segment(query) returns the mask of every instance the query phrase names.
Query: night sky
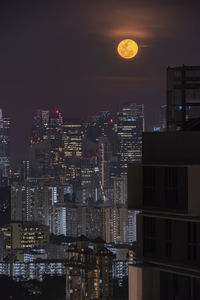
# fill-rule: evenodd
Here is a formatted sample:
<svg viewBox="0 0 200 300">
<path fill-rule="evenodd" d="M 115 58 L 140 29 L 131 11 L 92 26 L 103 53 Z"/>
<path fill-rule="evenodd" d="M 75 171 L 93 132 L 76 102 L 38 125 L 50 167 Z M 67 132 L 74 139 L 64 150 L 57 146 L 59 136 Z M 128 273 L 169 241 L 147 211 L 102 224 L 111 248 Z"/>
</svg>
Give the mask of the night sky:
<svg viewBox="0 0 200 300">
<path fill-rule="evenodd" d="M 166 102 L 166 67 L 182 65 L 200 65 L 200 1 L 176 1 L 162 1 L 90 0 L 61 0 L 35 1 L 31 0 L 22 2 L 18 1 L 1 1 L 0 12 L 0 104 L 5 114 L 11 118 L 12 124 L 12 153 L 14 158 L 22 158 L 25 150 L 33 115 L 36 109 L 52 109 L 59 108 L 67 118 L 78 117 L 85 118 L 103 109 L 110 109 L 114 112 L 120 104 L 130 101 L 145 104 L 145 120 L 147 129 L 159 122 L 159 106 Z M 128 61 L 119 57 L 116 51 L 117 43 L 124 38 L 133 38 L 139 45 L 139 54 L 133 59 Z"/>
</svg>

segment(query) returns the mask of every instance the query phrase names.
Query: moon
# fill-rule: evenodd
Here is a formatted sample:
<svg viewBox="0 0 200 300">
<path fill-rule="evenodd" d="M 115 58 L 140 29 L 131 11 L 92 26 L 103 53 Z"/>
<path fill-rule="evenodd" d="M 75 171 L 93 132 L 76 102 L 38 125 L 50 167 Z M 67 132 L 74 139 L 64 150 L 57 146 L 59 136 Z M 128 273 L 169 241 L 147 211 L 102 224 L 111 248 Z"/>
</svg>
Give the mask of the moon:
<svg viewBox="0 0 200 300">
<path fill-rule="evenodd" d="M 136 42 L 130 39 L 123 39 L 118 45 L 117 49 L 118 53 L 122 58 L 126 59 L 130 59 L 136 56 L 138 52 L 138 46 Z"/>
</svg>

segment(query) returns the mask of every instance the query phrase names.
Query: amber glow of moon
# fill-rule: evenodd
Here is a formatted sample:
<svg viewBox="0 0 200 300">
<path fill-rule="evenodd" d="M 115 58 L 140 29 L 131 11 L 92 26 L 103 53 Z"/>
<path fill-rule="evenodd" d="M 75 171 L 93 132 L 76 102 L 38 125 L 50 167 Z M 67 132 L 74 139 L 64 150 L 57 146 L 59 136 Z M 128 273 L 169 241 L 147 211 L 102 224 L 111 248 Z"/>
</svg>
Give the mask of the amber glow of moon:
<svg viewBox="0 0 200 300">
<path fill-rule="evenodd" d="M 118 45 L 117 49 L 118 53 L 122 58 L 126 59 L 130 59 L 136 56 L 138 52 L 138 46 L 136 42 L 130 39 L 123 39 Z"/>
</svg>

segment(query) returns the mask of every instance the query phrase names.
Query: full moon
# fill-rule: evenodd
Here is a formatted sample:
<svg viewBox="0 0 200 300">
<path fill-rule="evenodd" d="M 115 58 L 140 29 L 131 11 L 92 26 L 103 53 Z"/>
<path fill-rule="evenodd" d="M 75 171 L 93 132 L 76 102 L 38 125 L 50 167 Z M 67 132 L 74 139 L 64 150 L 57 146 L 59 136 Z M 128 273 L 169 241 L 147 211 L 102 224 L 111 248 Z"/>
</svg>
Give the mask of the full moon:
<svg viewBox="0 0 200 300">
<path fill-rule="evenodd" d="M 138 46 L 136 42 L 130 39 L 123 39 L 118 45 L 117 49 L 118 53 L 122 58 L 126 59 L 130 59 L 136 56 L 138 52 Z"/>
</svg>

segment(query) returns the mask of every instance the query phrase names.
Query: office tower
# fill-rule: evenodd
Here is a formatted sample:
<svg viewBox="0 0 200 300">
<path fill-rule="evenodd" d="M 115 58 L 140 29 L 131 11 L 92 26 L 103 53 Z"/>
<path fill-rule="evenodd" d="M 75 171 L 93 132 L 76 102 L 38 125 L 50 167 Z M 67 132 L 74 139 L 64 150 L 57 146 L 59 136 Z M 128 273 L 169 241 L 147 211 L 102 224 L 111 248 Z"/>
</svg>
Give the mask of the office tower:
<svg viewBox="0 0 200 300">
<path fill-rule="evenodd" d="M 51 149 L 49 140 L 47 139 L 45 139 L 40 142 L 32 144 L 31 143 L 30 154 L 30 173 L 32 177 L 41 177 L 48 176 L 50 167 L 50 149 Z"/>
<path fill-rule="evenodd" d="M 0 109 L 0 165 L 1 177 L 8 177 L 9 173 L 10 163 L 10 122 L 9 118 L 4 117 L 3 114 L 2 109 Z"/>
<path fill-rule="evenodd" d="M 169 132 L 149 133 L 143 133 L 143 153 L 142 164 L 134 165 L 129 165 L 128 192 L 128 201 L 129 209 L 137 209 L 141 212 L 137 215 L 137 233 L 136 256 L 136 265 L 129 266 L 129 299 L 148 300 L 164 300 L 179 299 L 184 300 L 200 298 L 200 257 L 199 253 L 200 211 L 199 204 L 200 186 L 199 182 L 200 172 L 200 134 L 197 117 L 189 130 L 184 130 L 188 124 L 186 119 L 187 106 L 187 102 L 176 103 L 185 105 L 183 114 L 180 114 L 181 118 L 167 119 L 172 123 L 168 123 Z M 185 67 L 176 69 L 168 70 L 167 75 L 177 76 L 177 85 L 173 86 L 171 94 L 182 92 L 177 90 L 180 77 L 182 73 L 193 76 L 199 72 L 193 73 L 195 68 L 189 69 Z M 177 106 L 171 106 L 167 111 L 172 113 L 176 111 Z M 169 105 L 172 105 L 173 98 L 169 95 Z M 181 125 L 182 131 L 176 130 Z M 188 82 L 182 87 L 187 86 Z"/>
<path fill-rule="evenodd" d="M 179 130 L 184 129 L 183 124 L 188 129 L 192 126 L 197 122 L 196 118 L 200 118 L 200 66 L 186 66 L 184 65 L 180 67 L 168 68 L 167 71 L 167 124 L 168 130 Z M 190 121 L 188 124 L 186 124 L 186 121 Z"/>
<path fill-rule="evenodd" d="M 58 110 L 51 112 L 48 110 L 43 110 L 39 109 L 41 110 L 37 110 L 36 114 L 33 119 L 33 124 L 31 132 L 31 140 L 30 138 L 31 145 L 38 143 L 42 142 L 41 141 L 49 139 L 50 134 L 51 135 L 55 135 L 56 129 L 60 129 L 63 123 L 62 113 Z"/>
<path fill-rule="evenodd" d="M 97 156 L 88 156 L 90 157 L 85 157 L 81 159 L 81 197 L 80 202 L 84 204 L 87 203 L 91 204 L 97 202 L 99 197 L 98 196 L 100 188 L 99 181 L 99 171 L 97 165 Z"/>
<path fill-rule="evenodd" d="M 30 148 L 31 170 L 32 176 L 49 176 L 58 177 L 63 175 L 65 171 L 64 157 L 63 136 L 63 119 L 60 111 L 56 110 L 50 113 L 49 111 L 43 110 L 38 110 L 36 116 L 34 117 L 33 124 L 30 141 Z"/>
<path fill-rule="evenodd" d="M 60 111 L 56 110 L 50 114 L 48 132 L 48 137 L 50 141 L 50 173 L 54 176 L 64 176 L 66 168 L 65 164 L 64 153 L 63 132 L 63 118 Z"/>
<path fill-rule="evenodd" d="M 39 143 L 44 140 L 48 139 L 48 135 L 47 132 L 49 124 L 49 118 L 50 114 L 49 110 L 37 110 L 36 114 L 33 119 L 33 124 L 31 132 L 31 136 L 30 140 L 31 146 L 35 144 Z"/>
<path fill-rule="evenodd" d="M 83 127 L 82 123 L 78 120 L 70 120 L 72 121 L 68 121 L 63 124 L 63 138 L 64 156 L 66 167 L 66 179 L 71 182 L 75 182 L 79 184 L 79 189 L 80 187 L 80 179 L 81 173 L 80 166 L 82 154 L 83 148 L 82 150 L 83 144 Z"/>
<path fill-rule="evenodd" d="M 102 188 L 106 188 L 110 187 L 111 183 L 111 173 L 110 168 L 111 170 L 112 152 L 112 146 L 108 138 L 109 137 L 102 136 L 104 137 L 100 137 L 98 141 L 98 161 L 100 173 L 100 181 Z"/>
<path fill-rule="evenodd" d="M 7 224 L 11 222 L 11 190 L 10 186 L 6 186 L 8 187 L 0 187 L 0 224 Z"/>
<path fill-rule="evenodd" d="M 114 191 L 113 194 L 113 204 L 116 205 L 127 205 L 127 179 L 124 175 L 124 177 L 114 177 L 113 180 Z"/>
<path fill-rule="evenodd" d="M 113 137 L 114 133 L 114 120 L 109 111 L 101 111 L 99 115 L 93 116 L 92 117 L 92 121 L 87 128 L 87 135 L 90 141 L 97 142 L 100 136 L 106 136 Z"/>
<path fill-rule="evenodd" d="M 30 161 L 28 160 L 23 160 L 21 164 L 21 180 L 23 180 L 23 181 L 29 178 L 30 172 Z"/>
<path fill-rule="evenodd" d="M 142 150 L 142 133 L 144 129 L 144 108 L 143 104 L 136 104 L 132 103 L 130 104 L 126 104 L 122 105 L 117 113 L 117 132 L 119 143 L 119 156 L 121 171 L 121 175 L 127 175 L 127 164 L 131 162 L 138 162 L 141 160 Z"/>
<path fill-rule="evenodd" d="M 66 159 L 71 158 L 77 157 L 81 157 L 82 155 L 82 150 L 83 132 L 83 128 L 82 123 L 78 120 L 71 120 L 73 121 L 68 121 L 63 124 L 63 129 L 64 149 L 64 155 Z"/>
</svg>

